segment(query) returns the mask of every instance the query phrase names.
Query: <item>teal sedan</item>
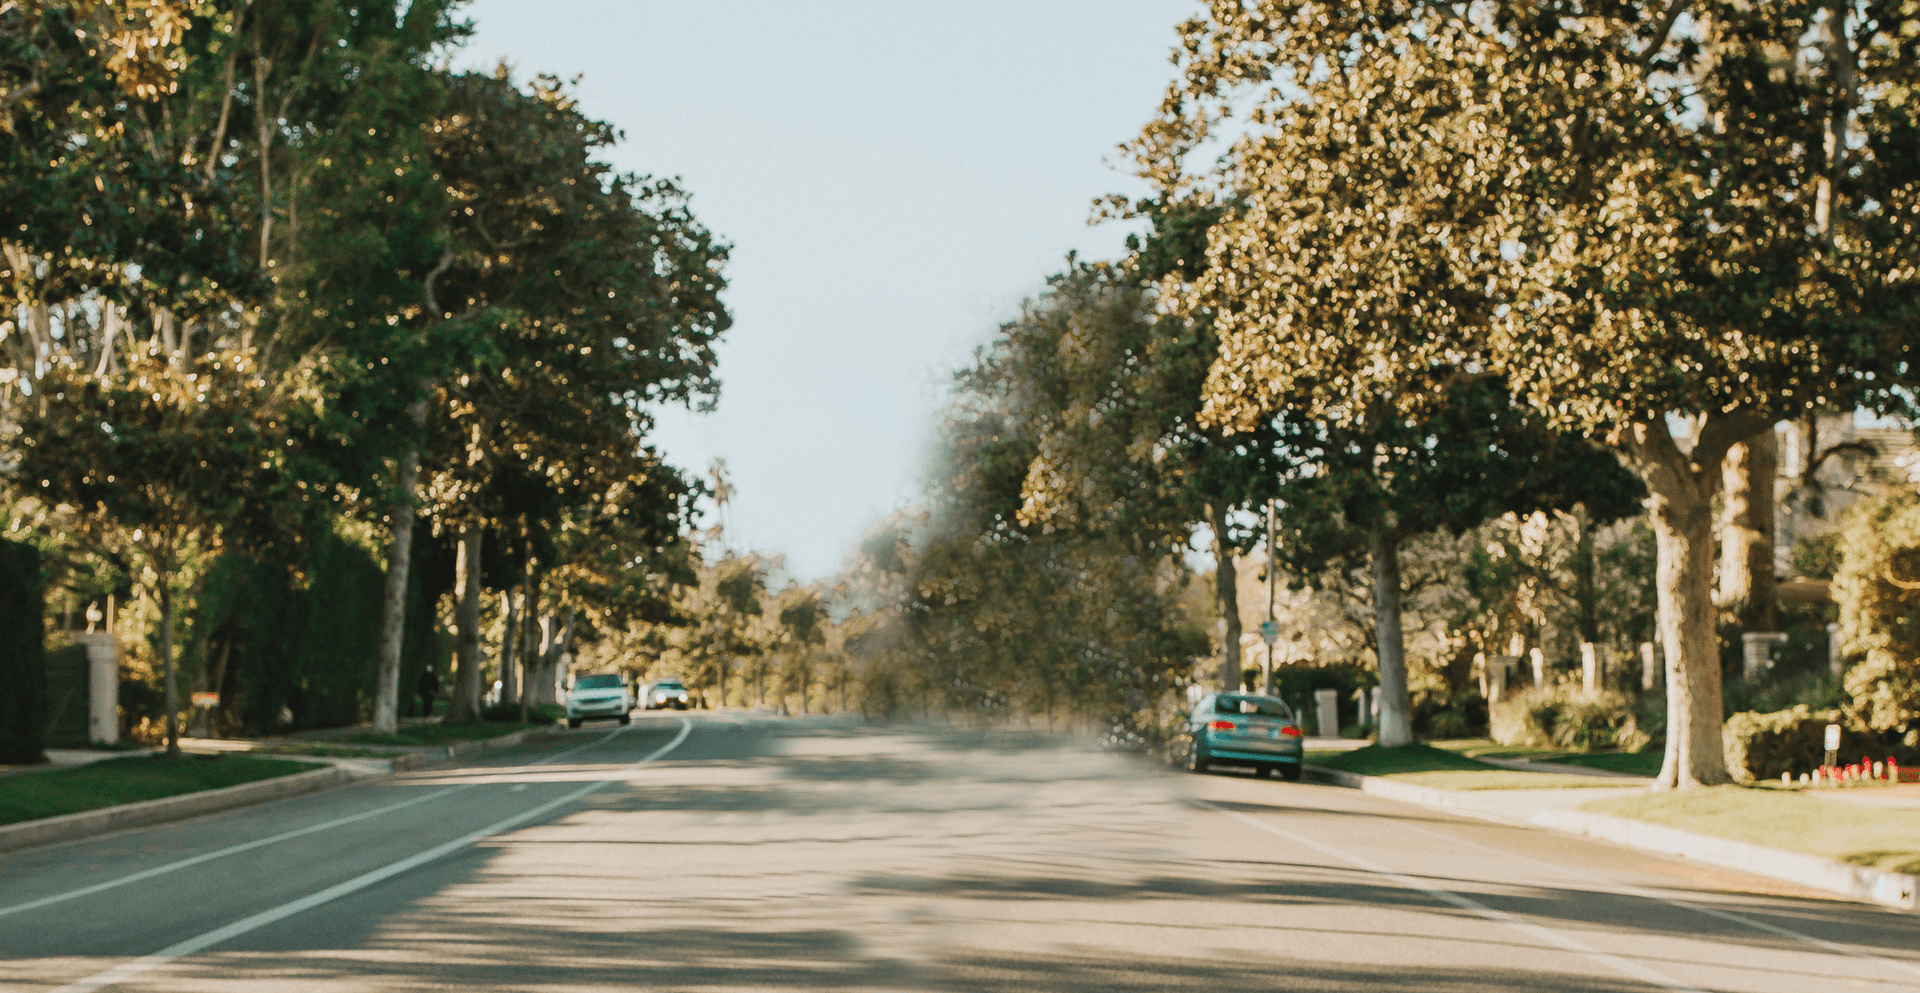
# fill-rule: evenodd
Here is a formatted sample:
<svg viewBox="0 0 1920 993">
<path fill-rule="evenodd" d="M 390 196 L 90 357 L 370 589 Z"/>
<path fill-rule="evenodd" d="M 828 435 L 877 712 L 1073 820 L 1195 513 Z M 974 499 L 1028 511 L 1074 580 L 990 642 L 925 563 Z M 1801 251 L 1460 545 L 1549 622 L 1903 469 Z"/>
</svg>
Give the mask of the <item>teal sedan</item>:
<svg viewBox="0 0 1920 993">
<path fill-rule="evenodd" d="M 1277 771 L 1286 781 L 1298 781 L 1302 775 L 1303 731 L 1286 703 L 1278 698 L 1242 693 L 1211 693 L 1200 700 L 1190 713 L 1177 758 L 1183 753 L 1185 768 L 1198 774 L 1217 766 L 1251 767 L 1256 776 L 1266 777 Z"/>
</svg>

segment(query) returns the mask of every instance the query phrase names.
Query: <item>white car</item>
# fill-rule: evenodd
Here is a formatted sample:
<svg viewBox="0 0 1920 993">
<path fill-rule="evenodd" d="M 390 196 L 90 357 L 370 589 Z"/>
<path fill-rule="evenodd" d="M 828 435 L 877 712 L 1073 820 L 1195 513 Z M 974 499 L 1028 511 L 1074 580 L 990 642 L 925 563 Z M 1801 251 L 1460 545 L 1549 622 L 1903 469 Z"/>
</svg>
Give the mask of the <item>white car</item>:
<svg viewBox="0 0 1920 993">
<path fill-rule="evenodd" d="M 641 698 L 641 706 L 647 710 L 670 708 L 680 710 L 688 709 L 690 705 L 690 694 L 679 677 L 666 677 L 649 684 L 643 692 Z"/>
<path fill-rule="evenodd" d="M 567 720 L 569 728 L 579 728 L 584 721 L 595 719 L 615 719 L 622 725 L 630 724 L 630 712 L 634 706 L 634 697 L 625 676 L 617 674 L 596 674 L 577 677 L 567 697 L 566 706 Z"/>
</svg>

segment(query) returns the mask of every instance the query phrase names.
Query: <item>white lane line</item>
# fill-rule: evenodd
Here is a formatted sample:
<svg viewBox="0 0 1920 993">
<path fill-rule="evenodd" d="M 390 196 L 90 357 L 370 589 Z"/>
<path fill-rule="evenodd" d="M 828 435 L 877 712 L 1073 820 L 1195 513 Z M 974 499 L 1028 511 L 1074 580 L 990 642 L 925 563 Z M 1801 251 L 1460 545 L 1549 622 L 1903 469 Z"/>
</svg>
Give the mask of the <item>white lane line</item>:
<svg viewBox="0 0 1920 993">
<path fill-rule="evenodd" d="M 483 784 L 466 784 L 452 786 L 383 807 L 191 857 L 104 882 L 23 903 L 0 908 L 0 917 L 87 896 L 240 853 L 376 817 Z M 606 742 L 631 727 L 623 726 L 606 736 L 516 768 L 523 768 L 545 764 Z"/>
<path fill-rule="evenodd" d="M 1531 864 L 1596 886 L 1604 891 L 1657 901 L 1742 926 L 1809 944 L 1827 951 L 1875 963 L 1897 972 L 1920 977 L 1920 967 L 1877 955 L 1735 913 L 1670 897 L 1659 892 L 1609 879 L 1580 870 L 1517 854 L 1511 851 L 1410 824 L 1400 823 L 1401 828 L 1498 855 L 1505 859 Z"/>
<path fill-rule="evenodd" d="M 581 787 L 565 795 L 445 843 L 371 871 L 331 887 L 177 943 L 152 954 L 137 958 L 60 987 L 51 993 L 88 993 L 126 981 L 169 963 L 257 929 L 356 892 L 529 821 L 614 782 L 623 775 L 650 764 L 679 746 L 691 734 L 692 721 L 681 717 L 682 727 L 672 741 L 641 759 L 622 768 L 614 776 Z"/>
<path fill-rule="evenodd" d="M 1696 988 L 1632 961 L 1603 951 L 1560 933 L 1487 906 L 1462 895 L 1396 872 L 1362 857 L 1205 801 L 1195 801 L 1201 805 L 1258 829 L 1319 852 L 1386 879 L 1404 888 L 1422 892 L 1441 901 L 1504 925 L 1521 933 L 1581 956 L 1623 975 L 1679 993 L 1705 993 Z"/>
</svg>

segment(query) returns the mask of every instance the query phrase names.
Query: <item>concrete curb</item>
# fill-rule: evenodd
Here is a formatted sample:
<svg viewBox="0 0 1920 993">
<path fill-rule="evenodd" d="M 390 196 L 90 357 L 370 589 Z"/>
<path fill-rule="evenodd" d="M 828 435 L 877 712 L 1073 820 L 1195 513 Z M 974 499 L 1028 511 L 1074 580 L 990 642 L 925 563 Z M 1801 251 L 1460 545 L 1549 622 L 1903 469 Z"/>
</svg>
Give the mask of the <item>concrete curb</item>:
<svg viewBox="0 0 1920 993">
<path fill-rule="evenodd" d="M 1677 857 L 1774 878 L 1910 912 L 1920 912 L 1920 877 L 1868 868 L 1828 858 L 1715 837 L 1615 816 L 1567 809 L 1542 811 L 1521 822 L 1464 807 L 1445 791 L 1309 765 L 1304 768 L 1309 778 L 1385 798 L 1517 826 L 1528 826 L 1572 834 L 1653 853 Z"/>
<path fill-rule="evenodd" d="M 1920 911 L 1920 877 L 1859 866 L 1833 859 L 1710 836 L 1615 816 L 1575 810 L 1546 810 L 1528 819 L 1533 825 L 1638 849 L 1758 874 L 1911 912 Z"/>
<path fill-rule="evenodd" d="M 222 788 L 31 821 L 0 827 L 0 851 L 10 851 L 60 841 L 65 841 L 199 816 L 204 814 L 314 792 L 343 784 L 357 778 L 352 770 L 338 766 Z"/>
<path fill-rule="evenodd" d="M 1444 810 L 1449 812 L 1510 825 L 1521 826 L 1524 822 L 1503 817 L 1461 805 L 1450 791 L 1396 782 L 1379 777 L 1365 776 L 1313 765 L 1305 765 L 1303 776 L 1310 780 L 1357 790 L 1384 798 Z"/>
<path fill-rule="evenodd" d="M 356 780 L 384 775 L 339 764 L 328 768 L 223 788 L 38 820 L 0 827 L 0 853 L 61 841 L 67 841 L 195 817 L 224 810 L 315 792 Z M 554 734 L 561 725 L 527 729 L 501 736 L 394 755 L 391 760 L 391 772 L 440 764 L 463 756 L 511 747 L 534 737 Z M 289 754 L 273 756 L 294 761 L 329 762 L 328 757 Z"/>
</svg>

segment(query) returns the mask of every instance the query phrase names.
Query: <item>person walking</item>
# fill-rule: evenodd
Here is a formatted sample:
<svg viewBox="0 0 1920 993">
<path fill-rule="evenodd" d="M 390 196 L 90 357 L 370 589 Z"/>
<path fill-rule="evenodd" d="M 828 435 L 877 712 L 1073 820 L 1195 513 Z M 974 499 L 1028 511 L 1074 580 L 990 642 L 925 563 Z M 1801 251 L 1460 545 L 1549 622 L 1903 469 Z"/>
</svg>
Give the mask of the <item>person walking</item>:
<svg viewBox="0 0 1920 993">
<path fill-rule="evenodd" d="M 421 699 L 421 717 L 431 717 L 433 710 L 433 702 L 437 695 L 440 687 L 440 680 L 431 665 L 423 667 L 417 686 L 417 691 Z"/>
</svg>

